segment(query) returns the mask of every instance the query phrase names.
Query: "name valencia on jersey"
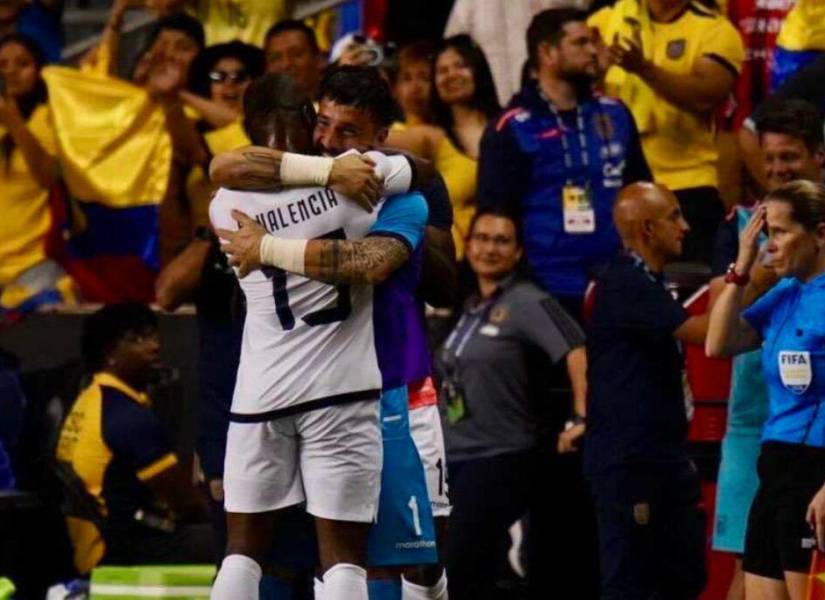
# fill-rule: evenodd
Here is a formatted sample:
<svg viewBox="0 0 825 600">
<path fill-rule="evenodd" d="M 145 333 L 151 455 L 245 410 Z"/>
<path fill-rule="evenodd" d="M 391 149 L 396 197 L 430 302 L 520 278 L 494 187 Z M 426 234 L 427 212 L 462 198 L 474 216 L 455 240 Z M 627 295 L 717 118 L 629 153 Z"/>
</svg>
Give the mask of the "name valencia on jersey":
<svg viewBox="0 0 825 600">
<path fill-rule="evenodd" d="M 310 219 L 314 216 L 319 216 L 339 205 L 339 200 L 333 190 L 328 187 L 316 190 L 307 197 L 288 203 L 284 206 L 274 207 L 270 210 L 255 214 L 254 219 L 261 225 L 270 232 L 280 231 L 294 225 L 298 225 Z"/>
</svg>

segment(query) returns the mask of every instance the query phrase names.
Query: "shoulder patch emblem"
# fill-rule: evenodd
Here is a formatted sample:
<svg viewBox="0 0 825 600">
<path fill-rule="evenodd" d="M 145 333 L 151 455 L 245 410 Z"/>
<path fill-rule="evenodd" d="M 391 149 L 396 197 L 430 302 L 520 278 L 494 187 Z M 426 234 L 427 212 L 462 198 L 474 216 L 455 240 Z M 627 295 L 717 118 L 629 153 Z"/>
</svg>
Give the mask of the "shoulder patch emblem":
<svg viewBox="0 0 825 600">
<path fill-rule="evenodd" d="M 611 139 L 615 134 L 615 128 L 610 116 L 602 112 L 599 112 L 593 115 L 593 125 L 599 137 L 605 140 Z"/>
<path fill-rule="evenodd" d="M 490 323 L 500 323 L 506 321 L 509 317 L 509 309 L 505 306 L 498 306 L 493 309 L 490 314 L 489 319 Z"/>
<path fill-rule="evenodd" d="M 668 58 L 672 60 L 676 60 L 680 58 L 684 55 L 686 48 L 686 39 L 679 39 L 677 40 L 673 40 L 668 43 L 666 49 L 666 54 Z"/>
</svg>

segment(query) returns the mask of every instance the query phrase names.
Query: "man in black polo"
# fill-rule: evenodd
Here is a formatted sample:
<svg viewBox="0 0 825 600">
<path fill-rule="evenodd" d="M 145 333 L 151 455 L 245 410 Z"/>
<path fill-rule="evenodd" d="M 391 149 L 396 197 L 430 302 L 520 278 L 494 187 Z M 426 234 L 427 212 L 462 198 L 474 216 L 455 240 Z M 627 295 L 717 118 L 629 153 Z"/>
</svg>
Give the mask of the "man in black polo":
<svg viewBox="0 0 825 600">
<path fill-rule="evenodd" d="M 603 600 L 691 599 L 699 597 L 705 582 L 704 549 L 704 515 L 699 508 L 700 495 L 699 478 L 687 455 L 687 420 L 682 389 L 683 362 L 679 342 L 704 343 L 708 317 L 689 317 L 663 284 L 663 267 L 681 254 L 684 237 L 689 229 L 675 196 L 663 186 L 639 182 L 621 190 L 612 214 L 625 250 L 600 277 L 596 286 L 590 335 L 588 341 L 588 429 L 584 446 L 584 466 L 593 494 L 599 530 Z"/>
</svg>

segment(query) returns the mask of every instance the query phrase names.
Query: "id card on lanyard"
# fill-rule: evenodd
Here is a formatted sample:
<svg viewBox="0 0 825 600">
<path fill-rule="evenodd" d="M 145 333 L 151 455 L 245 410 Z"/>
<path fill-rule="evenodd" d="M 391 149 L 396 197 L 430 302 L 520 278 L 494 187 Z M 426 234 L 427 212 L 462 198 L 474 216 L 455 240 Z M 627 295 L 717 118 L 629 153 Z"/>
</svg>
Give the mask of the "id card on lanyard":
<svg viewBox="0 0 825 600">
<path fill-rule="evenodd" d="M 465 312 L 445 342 L 444 351 L 452 355 L 452 360 L 445 360 L 446 372 L 441 385 L 442 391 L 446 399 L 446 414 L 448 423 L 452 425 L 467 417 L 469 412 L 461 379 L 461 357 L 465 348 L 475 334 L 484 323 L 491 307 L 494 302 L 490 301 L 471 312 Z"/>
<path fill-rule="evenodd" d="M 568 179 L 562 189 L 563 226 L 566 234 L 589 234 L 595 232 L 595 211 L 589 179 L 585 178 L 583 183 Z M 569 143 L 567 137 L 567 128 L 558 111 L 549 101 L 548 106 L 555 117 L 561 133 L 560 137 L 563 153 L 565 169 L 570 173 L 573 169 L 573 160 Z M 576 125 L 581 153 L 581 163 L 586 171 L 590 165 L 583 113 L 581 106 L 576 107 Z"/>
</svg>

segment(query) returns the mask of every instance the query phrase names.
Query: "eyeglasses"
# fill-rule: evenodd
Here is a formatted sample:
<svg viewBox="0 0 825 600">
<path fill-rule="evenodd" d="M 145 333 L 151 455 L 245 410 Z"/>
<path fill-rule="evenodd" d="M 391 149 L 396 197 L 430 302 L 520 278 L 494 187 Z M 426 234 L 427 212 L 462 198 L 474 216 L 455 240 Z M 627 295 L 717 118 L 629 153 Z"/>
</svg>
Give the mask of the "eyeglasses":
<svg viewBox="0 0 825 600">
<path fill-rule="evenodd" d="M 496 246 L 506 246 L 514 243 L 514 238 L 506 236 L 491 236 L 481 233 L 475 233 L 471 235 L 471 240 L 480 243 L 491 243 Z"/>
<path fill-rule="evenodd" d="M 249 80 L 250 76 L 248 72 L 244 70 L 230 72 L 215 70 L 211 70 L 208 75 L 210 80 L 214 82 L 222 82 L 226 81 L 233 83 L 243 82 Z"/>
</svg>

